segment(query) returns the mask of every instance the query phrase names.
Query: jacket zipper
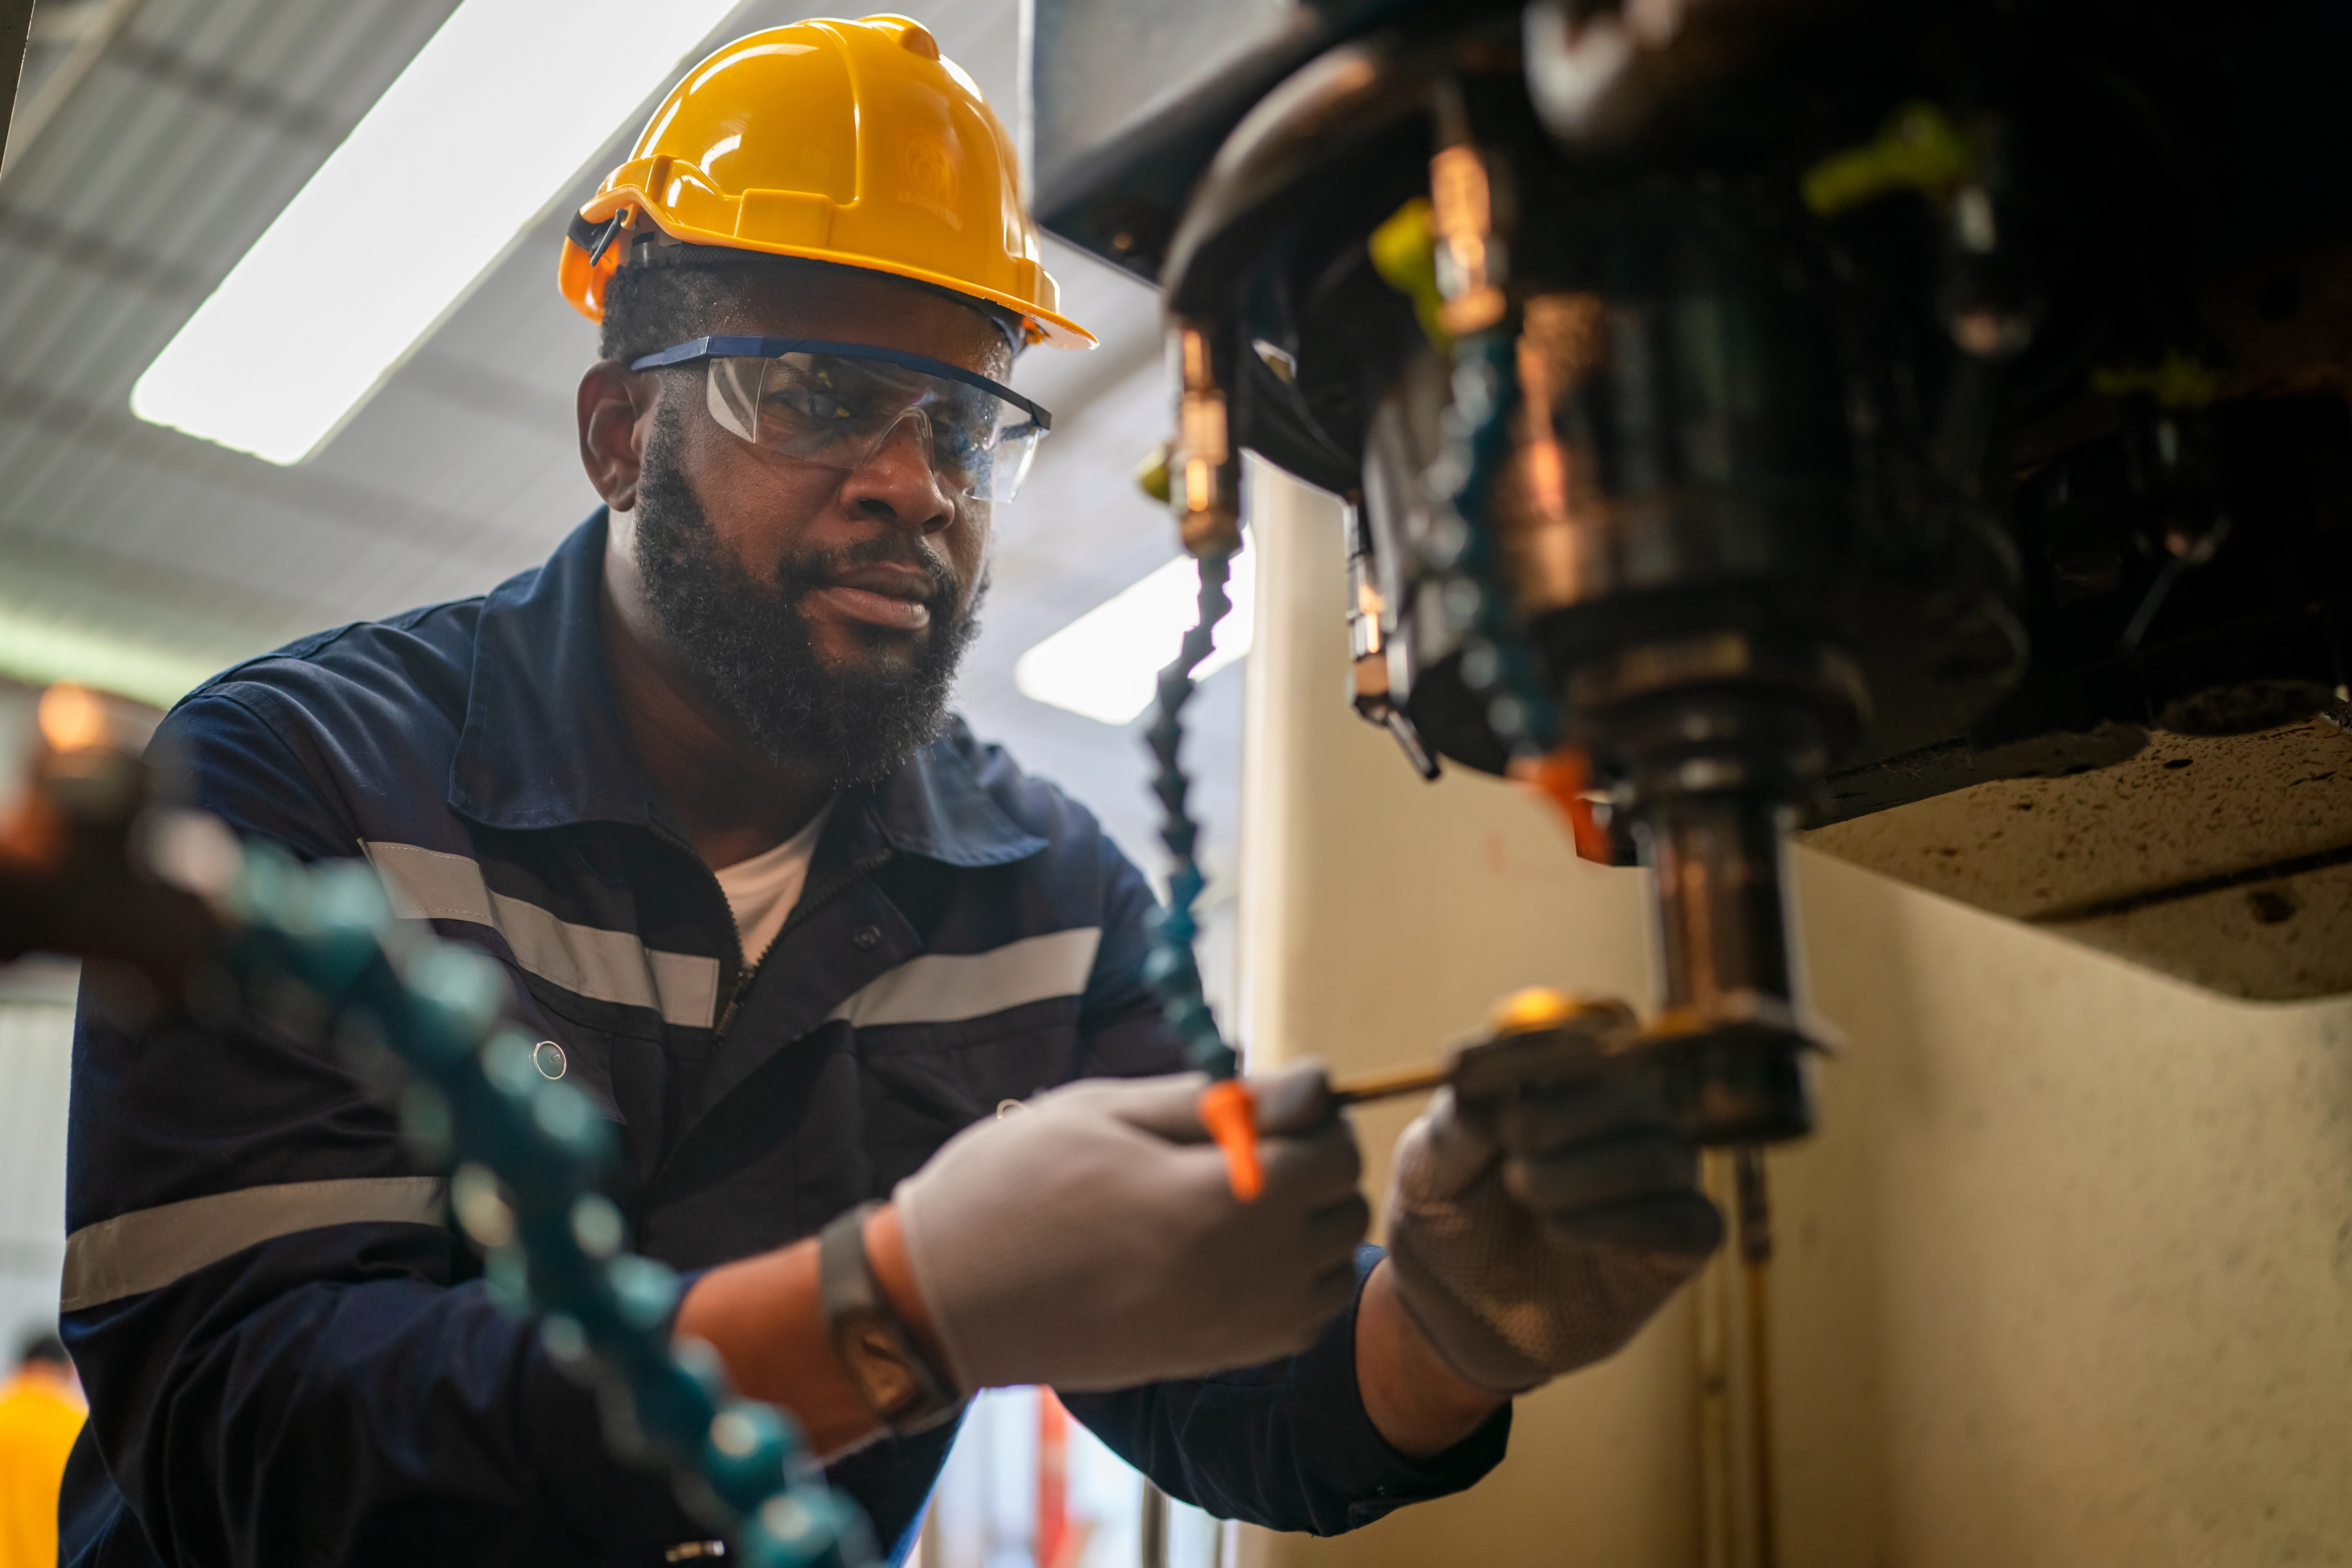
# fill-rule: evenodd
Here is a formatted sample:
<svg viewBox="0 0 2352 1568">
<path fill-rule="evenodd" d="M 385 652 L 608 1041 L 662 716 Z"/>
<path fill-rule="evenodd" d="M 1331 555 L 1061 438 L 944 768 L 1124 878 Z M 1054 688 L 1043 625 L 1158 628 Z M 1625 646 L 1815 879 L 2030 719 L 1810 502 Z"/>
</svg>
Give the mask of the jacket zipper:
<svg viewBox="0 0 2352 1568">
<path fill-rule="evenodd" d="M 772 952 L 795 930 L 825 903 L 851 885 L 863 879 L 892 858 L 893 849 L 887 844 L 813 890 L 806 889 L 767 950 Z M 740 927 L 736 938 L 740 974 L 726 1006 L 714 1026 L 714 1044 L 721 1040 L 739 1014 L 761 963 L 747 963 L 742 961 Z M 715 889 L 719 888 L 716 874 L 705 867 Z M 724 901 L 723 889 L 719 889 Z"/>
<path fill-rule="evenodd" d="M 735 949 L 739 978 L 735 993 L 740 995 L 748 966 L 745 962 L 740 928 L 716 873 L 688 842 L 655 821 L 648 825 L 656 837 L 688 856 L 704 874 L 709 887 L 729 916 L 730 936 Z"/>
</svg>

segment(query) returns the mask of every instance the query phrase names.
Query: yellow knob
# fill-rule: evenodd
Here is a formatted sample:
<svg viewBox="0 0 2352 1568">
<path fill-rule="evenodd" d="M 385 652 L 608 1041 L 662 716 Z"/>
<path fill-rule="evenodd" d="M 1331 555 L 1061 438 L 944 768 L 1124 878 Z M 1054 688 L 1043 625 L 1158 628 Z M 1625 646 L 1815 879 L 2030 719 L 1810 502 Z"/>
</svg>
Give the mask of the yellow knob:
<svg viewBox="0 0 2352 1568">
<path fill-rule="evenodd" d="M 1171 493 L 1170 443 L 1162 442 L 1149 451 L 1135 468 L 1134 476 L 1139 488 L 1146 496 L 1164 505 L 1170 503 Z"/>
<path fill-rule="evenodd" d="M 1591 1004 L 1582 998 L 1545 987 L 1532 987 L 1512 993 L 1496 1003 L 1489 1015 L 1490 1028 L 1499 1036 L 1556 1028 L 1590 1009 Z"/>
</svg>

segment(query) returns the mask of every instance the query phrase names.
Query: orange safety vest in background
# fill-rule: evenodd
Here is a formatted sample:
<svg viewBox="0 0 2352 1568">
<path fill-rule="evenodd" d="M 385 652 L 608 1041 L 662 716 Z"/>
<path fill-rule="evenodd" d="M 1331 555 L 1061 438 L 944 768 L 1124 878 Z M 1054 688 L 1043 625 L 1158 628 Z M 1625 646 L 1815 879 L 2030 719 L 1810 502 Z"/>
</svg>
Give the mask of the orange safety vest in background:
<svg viewBox="0 0 2352 1568">
<path fill-rule="evenodd" d="M 27 1368 L 0 1386 L 0 1568 L 52 1568 L 57 1562 L 58 1499 L 67 1457 L 85 1419 L 85 1410 L 65 1378 Z"/>
</svg>

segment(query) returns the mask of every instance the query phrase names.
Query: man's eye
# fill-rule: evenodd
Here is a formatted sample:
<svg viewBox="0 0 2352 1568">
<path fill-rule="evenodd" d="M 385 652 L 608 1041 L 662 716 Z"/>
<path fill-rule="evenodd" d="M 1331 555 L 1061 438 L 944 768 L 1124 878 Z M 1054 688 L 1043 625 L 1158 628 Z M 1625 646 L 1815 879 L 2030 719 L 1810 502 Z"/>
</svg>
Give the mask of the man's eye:
<svg viewBox="0 0 2352 1568">
<path fill-rule="evenodd" d="M 814 387 L 779 388 L 770 393 L 767 402 L 772 412 L 798 420 L 824 424 L 851 422 L 856 417 L 856 408 L 847 400 Z"/>
</svg>

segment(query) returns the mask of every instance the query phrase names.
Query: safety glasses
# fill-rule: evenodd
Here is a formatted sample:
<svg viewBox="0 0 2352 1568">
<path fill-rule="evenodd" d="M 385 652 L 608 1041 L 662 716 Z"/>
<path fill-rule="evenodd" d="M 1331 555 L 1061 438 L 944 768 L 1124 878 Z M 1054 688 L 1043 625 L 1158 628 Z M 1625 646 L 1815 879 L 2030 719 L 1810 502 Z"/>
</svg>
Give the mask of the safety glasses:
<svg viewBox="0 0 2352 1568">
<path fill-rule="evenodd" d="M 738 437 L 768 451 L 845 470 L 863 466 L 908 425 L 926 460 L 949 490 L 982 501 L 1012 500 L 1052 419 L 1046 409 L 978 373 L 910 353 L 853 343 L 740 336 L 708 336 L 634 360 L 630 369 L 643 371 L 708 363 L 708 406 L 714 420 Z"/>
</svg>

